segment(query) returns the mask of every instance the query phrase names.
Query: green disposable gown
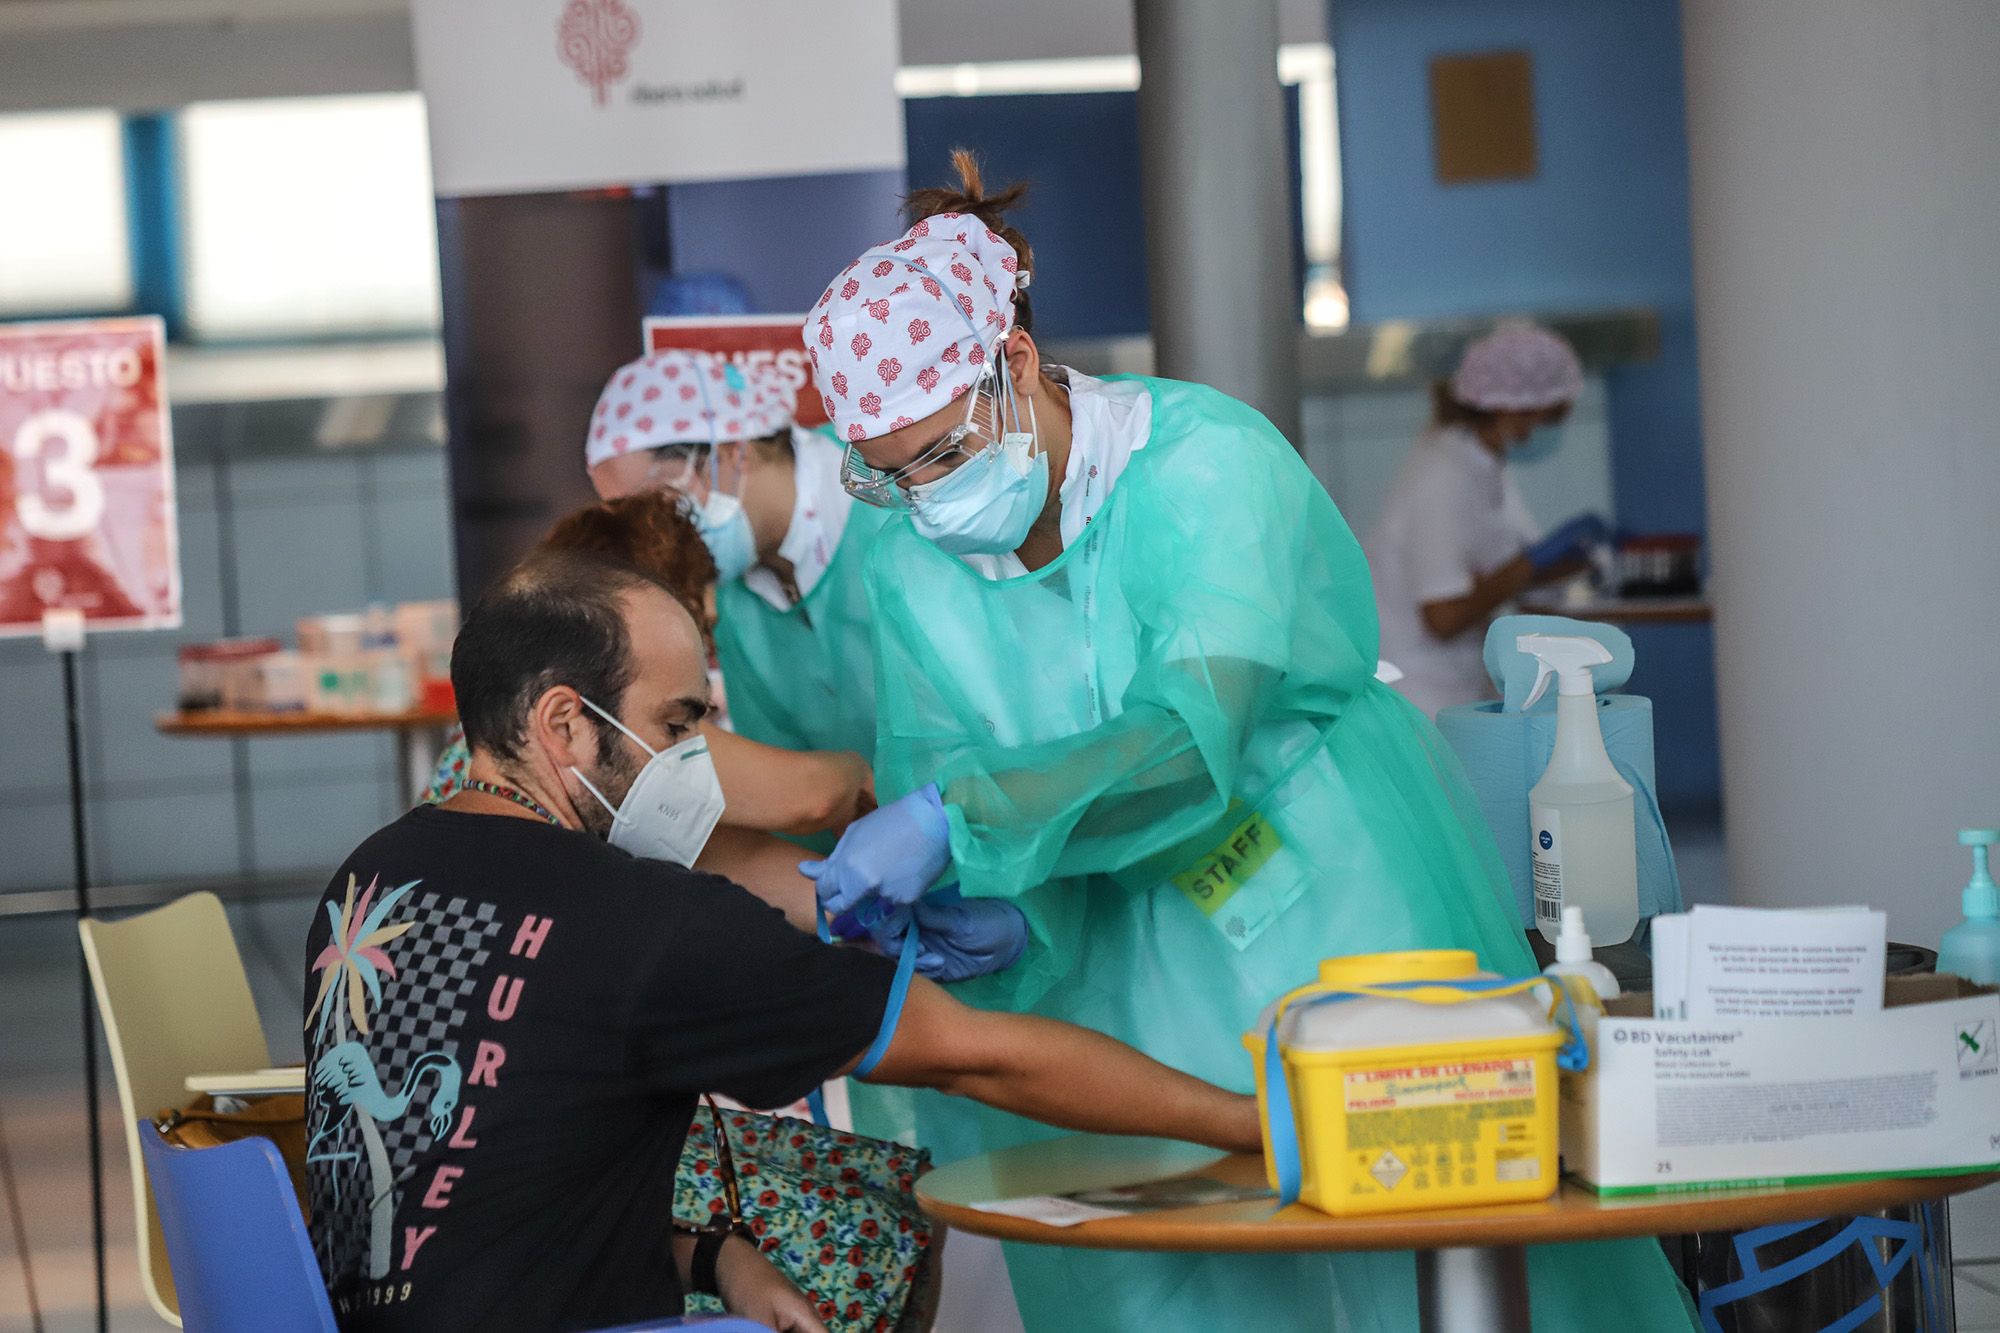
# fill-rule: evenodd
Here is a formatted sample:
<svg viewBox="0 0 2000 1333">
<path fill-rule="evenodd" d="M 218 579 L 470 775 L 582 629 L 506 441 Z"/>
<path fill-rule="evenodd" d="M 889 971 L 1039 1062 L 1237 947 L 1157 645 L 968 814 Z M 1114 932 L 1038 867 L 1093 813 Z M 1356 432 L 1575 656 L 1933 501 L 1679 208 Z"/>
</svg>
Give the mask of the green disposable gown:
<svg viewBox="0 0 2000 1333">
<path fill-rule="evenodd" d="M 734 730 L 754 740 L 790 750 L 851 750 L 871 759 L 877 732 L 874 664 L 863 579 L 870 550 L 891 512 L 853 503 L 830 565 L 800 601 L 781 611 L 737 579 L 718 588 L 715 640 Z"/>
<path fill-rule="evenodd" d="M 1173 1067 L 1248 1092 L 1254 1071 L 1239 1038 L 1269 1001 L 1312 978 L 1323 956 L 1460 946 L 1503 975 L 1533 971 L 1498 855 L 1457 764 L 1423 715 L 1376 679 L 1378 627 L 1368 567 L 1342 516 L 1284 439 L 1254 410 L 1204 387 L 1151 379 L 1152 429 L 1086 531 L 1043 570 L 989 581 L 897 520 L 876 541 L 867 577 L 877 630 L 878 781 L 883 801 L 935 780 L 947 804 L 953 860 L 965 894 L 1010 898 L 1026 914 L 1033 940 L 1016 967 L 953 988 L 969 1004 L 1067 1019 L 1113 1035 Z M 1413 1330 L 1417 1319 L 1411 1254 L 1261 1256 L 1131 1255 L 1013 1245 L 1007 1261 L 1029 1330 Z M 1657 1245 L 1641 1241 L 1535 1249 L 1529 1262 L 1538 1329 L 1689 1329 L 1685 1303 Z M 941 1162 L 1032 1140 L 1054 1131 L 964 1100 L 857 1086 L 858 1125 L 868 1133 L 913 1129 Z"/>
</svg>

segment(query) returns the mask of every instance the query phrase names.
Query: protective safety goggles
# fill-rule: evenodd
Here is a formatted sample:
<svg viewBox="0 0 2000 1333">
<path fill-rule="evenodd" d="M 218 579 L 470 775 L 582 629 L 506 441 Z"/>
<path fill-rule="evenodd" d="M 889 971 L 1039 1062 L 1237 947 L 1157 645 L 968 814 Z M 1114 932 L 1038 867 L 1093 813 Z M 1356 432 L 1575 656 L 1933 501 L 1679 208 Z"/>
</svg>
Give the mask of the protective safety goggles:
<svg viewBox="0 0 2000 1333">
<path fill-rule="evenodd" d="M 741 494 L 743 466 L 740 460 L 734 469 L 725 469 L 715 446 L 702 443 L 666 445 L 653 451 L 655 456 L 645 477 L 647 488 L 673 492 L 687 504 L 699 507 L 704 497 L 715 494 Z M 725 479 L 725 470 L 732 474 Z"/>
<path fill-rule="evenodd" d="M 856 500 L 874 507 L 908 512 L 920 506 L 922 496 L 912 493 L 916 488 L 941 480 L 967 461 L 1000 446 L 1004 435 L 1023 431 L 1023 412 L 999 352 L 1003 339 L 994 350 L 969 393 L 965 419 L 909 463 L 888 473 L 867 465 L 855 444 L 848 444 L 843 459 L 841 478 L 844 489 Z"/>
</svg>

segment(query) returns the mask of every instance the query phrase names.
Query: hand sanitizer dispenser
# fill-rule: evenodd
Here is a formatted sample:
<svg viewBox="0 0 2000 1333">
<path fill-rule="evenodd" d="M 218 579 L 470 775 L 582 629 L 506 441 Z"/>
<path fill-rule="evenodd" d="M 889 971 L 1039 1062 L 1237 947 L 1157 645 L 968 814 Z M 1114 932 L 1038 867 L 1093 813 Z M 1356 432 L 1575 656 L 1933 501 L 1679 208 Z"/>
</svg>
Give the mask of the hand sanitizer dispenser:
<svg viewBox="0 0 2000 1333">
<path fill-rule="evenodd" d="M 1936 969 L 1984 985 L 2000 984 L 2000 890 L 1989 873 L 1988 848 L 2000 839 L 2000 831 L 1989 829 L 1970 829 L 1959 832 L 1960 844 L 1973 848 L 1974 874 L 1962 893 L 1963 922 L 1945 933 L 1937 956 Z"/>
<path fill-rule="evenodd" d="M 1601 643 L 1591 638 L 1529 634 L 1518 637 L 1517 648 L 1539 661 L 1538 679 L 1526 703 L 1531 707 L 1554 679 L 1558 684 L 1557 727 L 1551 762 L 1529 795 L 1536 926 L 1551 943 L 1559 939 L 1565 906 L 1581 908 L 1586 934 L 1601 945 L 1629 941 L 1639 921 L 1633 790 L 1618 774 L 1604 746 L 1590 666 L 1611 662 L 1611 655 Z"/>
</svg>

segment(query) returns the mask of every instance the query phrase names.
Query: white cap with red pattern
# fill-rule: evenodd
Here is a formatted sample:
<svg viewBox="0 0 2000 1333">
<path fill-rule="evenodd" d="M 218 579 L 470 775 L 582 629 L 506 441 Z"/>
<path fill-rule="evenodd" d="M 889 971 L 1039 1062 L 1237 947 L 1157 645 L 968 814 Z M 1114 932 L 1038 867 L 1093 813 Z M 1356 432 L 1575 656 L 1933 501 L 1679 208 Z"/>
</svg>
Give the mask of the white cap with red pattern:
<svg viewBox="0 0 2000 1333">
<path fill-rule="evenodd" d="M 1508 321 L 1472 343 L 1465 351 L 1449 386 L 1453 398 L 1464 405 L 1487 411 L 1529 411 L 1546 409 L 1574 401 L 1583 390 L 1582 371 L 1576 352 L 1563 337 L 1546 328 L 1528 321 Z"/>
<path fill-rule="evenodd" d="M 966 392 L 984 372 L 992 346 L 1014 326 L 1014 293 L 1027 283 L 1016 252 L 1000 235 L 970 214 L 942 213 L 917 221 L 901 239 L 865 252 L 837 276 L 809 314 L 802 333 L 825 408 L 840 438 L 854 442 L 877 437 L 922 419 Z"/>
<path fill-rule="evenodd" d="M 754 433 L 750 428 L 751 388 L 739 369 L 706 352 L 671 348 L 642 357 L 615 372 L 600 393 L 586 436 L 586 465 L 592 467 L 631 452 L 681 445 L 712 445 L 745 438 Z"/>
<path fill-rule="evenodd" d="M 767 437 L 789 429 L 793 425 L 797 403 L 797 389 L 787 378 L 783 370 L 773 361 L 746 364 L 745 374 L 750 386 L 750 402 L 746 414 L 746 435 L 755 438 Z"/>
</svg>

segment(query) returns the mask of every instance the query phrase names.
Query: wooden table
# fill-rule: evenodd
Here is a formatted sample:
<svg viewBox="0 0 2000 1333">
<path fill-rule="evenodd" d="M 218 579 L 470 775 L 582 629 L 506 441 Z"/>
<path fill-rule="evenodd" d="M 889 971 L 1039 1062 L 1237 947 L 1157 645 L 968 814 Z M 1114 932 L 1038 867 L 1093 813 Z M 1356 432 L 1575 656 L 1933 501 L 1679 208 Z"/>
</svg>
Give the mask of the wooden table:
<svg viewBox="0 0 2000 1333">
<path fill-rule="evenodd" d="M 1713 605 L 1702 597 L 1606 599 L 1576 605 L 1531 597 L 1519 601 L 1518 610 L 1525 614 L 1565 617 L 1576 620 L 1620 624 L 1700 624 L 1713 622 Z"/>
<path fill-rule="evenodd" d="M 165 735 L 193 737 L 230 738 L 387 730 L 395 733 L 399 770 L 403 774 L 407 798 L 412 800 L 428 786 L 443 748 L 444 731 L 457 721 L 454 711 L 417 708 L 395 713 L 235 712 L 223 710 L 163 714 L 156 718 L 156 730 Z"/>
<path fill-rule="evenodd" d="M 972 1205 L 1000 1200 L 1099 1189 L 1195 1173 L 1237 1186 L 1261 1186 L 1265 1180 L 1262 1158 L 1162 1140 L 1079 1135 L 973 1157 L 933 1171 L 917 1181 L 916 1194 L 925 1212 L 956 1229 L 1009 1241 L 1095 1249 L 1236 1253 L 1415 1250 L 1421 1326 L 1426 1330 L 1526 1332 L 1529 1328 L 1525 1245 L 1739 1230 L 1775 1223 L 1872 1212 L 1947 1197 L 2000 1180 L 1995 1174 L 1893 1179 L 1840 1185 L 1603 1198 L 1566 1181 L 1553 1199 L 1536 1203 L 1338 1218 L 1298 1204 L 1274 1214 L 1271 1198 L 1103 1218 L 1065 1227 L 979 1210 Z"/>
</svg>

